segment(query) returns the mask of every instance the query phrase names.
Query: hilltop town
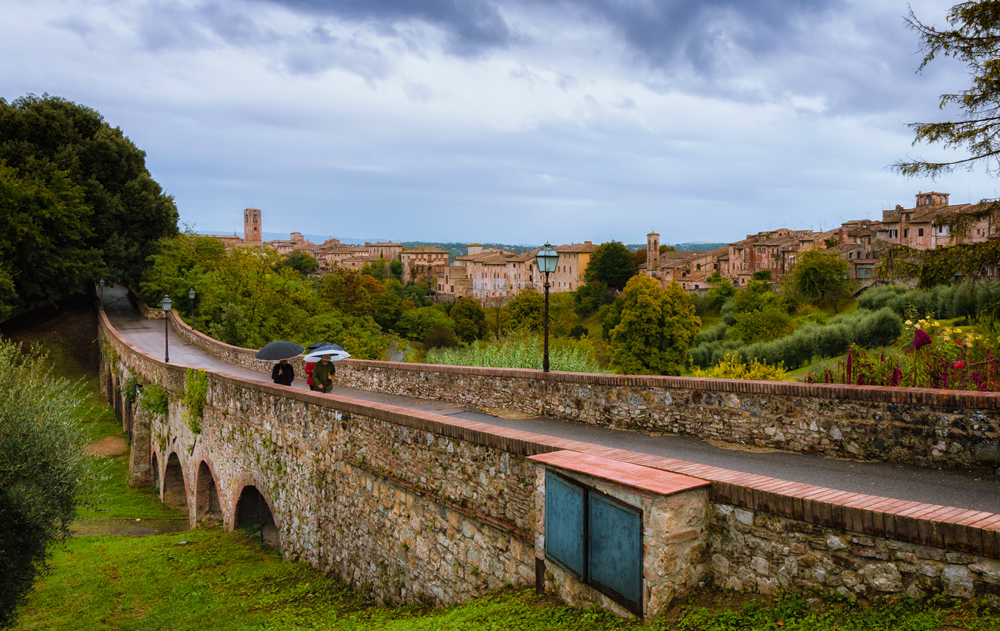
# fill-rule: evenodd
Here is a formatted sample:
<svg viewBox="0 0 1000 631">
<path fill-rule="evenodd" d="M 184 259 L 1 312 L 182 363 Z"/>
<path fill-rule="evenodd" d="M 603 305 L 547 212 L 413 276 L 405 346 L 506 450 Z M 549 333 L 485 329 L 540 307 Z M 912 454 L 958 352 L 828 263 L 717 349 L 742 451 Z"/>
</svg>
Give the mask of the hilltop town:
<svg viewBox="0 0 1000 631">
<path fill-rule="evenodd" d="M 991 215 L 977 216 L 983 204 L 949 204 L 949 193 L 919 192 L 911 209 L 899 205 L 882 213 L 882 220 L 850 220 L 829 231 L 778 229 L 759 232 L 708 252 L 681 252 L 662 249 L 657 232 L 647 234 L 646 259 L 639 272 L 658 278 L 663 286 L 675 281 L 688 291 L 707 290 L 710 277 L 721 277 L 738 286 L 746 286 L 756 272 L 769 271 L 773 281 L 779 280 L 793 268 L 800 253 L 812 249 L 834 252 L 849 264 L 849 277 L 864 284 L 875 278 L 875 267 L 893 246 L 904 246 L 917 250 L 928 250 L 960 243 L 975 243 L 1000 238 L 1000 230 Z M 212 235 L 228 247 L 269 246 L 282 256 L 296 251 L 308 252 L 317 260 L 320 272 L 340 268 L 360 271 L 368 263 L 401 261 L 403 282 L 426 282 L 437 291 L 437 300 L 448 302 L 462 297 L 500 303 L 540 284 L 535 254 L 537 250 L 521 253 L 470 243 L 466 255 L 450 260 L 449 251 L 431 245 L 408 249 L 398 242 L 367 242 L 363 245 L 349 245 L 332 238 L 316 245 L 294 231 L 288 240 L 261 241 L 262 210 L 250 208 L 244 210 L 244 235 Z M 592 241 L 554 246 L 560 255 L 558 268 L 549 278 L 551 292 L 573 292 L 585 283 L 584 272 L 597 246 Z M 951 229 L 964 216 L 968 227 L 959 232 Z M 997 276 L 999 267 L 992 267 L 987 274 Z"/>
</svg>

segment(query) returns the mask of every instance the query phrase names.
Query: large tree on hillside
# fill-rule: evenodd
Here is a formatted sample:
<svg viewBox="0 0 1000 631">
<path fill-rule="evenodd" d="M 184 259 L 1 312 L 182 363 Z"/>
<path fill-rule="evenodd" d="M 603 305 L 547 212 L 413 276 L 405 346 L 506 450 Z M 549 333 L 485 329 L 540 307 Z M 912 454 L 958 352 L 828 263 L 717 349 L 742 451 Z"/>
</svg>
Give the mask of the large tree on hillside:
<svg viewBox="0 0 1000 631">
<path fill-rule="evenodd" d="M 922 175 L 933 176 L 950 172 L 957 166 L 986 162 L 988 170 L 995 170 L 1000 163 L 1000 42 L 1000 0 L 971 0 L 954 5 L 947 14 L 948 27 L 940 30 L 921 21 L 911 10 L 907 22 L 919 35 L 924 56 L 919 71 L 940 56 L 951 57 L 966 64 L 972 83 L 967 89 L 941 95 L 939 107 L 957 106 L 961 113 L 957 120 L 937 122 L 923 122 L 909 124 L 915 132 L 915 143 L 940 144 L 947 148 L 965 148 L 970 156 L 951 161 L 933 161 L 920 159 L 896 162 L 893 166 L 899 172 L 907 176 Z"/>
<path fill-rule="evenodd" d="M 91 210 L 88 217 L 74 212 L 72 221 L 85 221 L 79 232 L 87 248 L 100 250 L 103 268 L 101 275 L 111 280 L 134 283 L 138 281 L 148 256 L 155 252 L 157 239 L 177 233 L 178 214 L 172 198 L 164 194 L 145 166 L 145 153 L 137 148 L 118 127 L 111 127 L 96 110 L 56 97 L 29 95 L 10 102 L 0 98 L 0 159 L 18 172 L 20 178 L 50 185 L 62 178 L 79 189 L 83 203 Z M 19 296 L 24 302 L 46 297 L 29 294 Z M 34 271 L 24 268 L 20 273 L 30 276 Z M 77 281 L 72 289 L 79 290 L 84 286 Z M 95 280 L 91 277 L 78 280 Z"/>
<path fill-rule="evenodd" d="M 585 271 L 585 279 L 588 284 L 598 281 L 606 284 L 609 288 L 621 290 L 637 271 L 637 267 L 631 252 L 619 241 L 602 243 L 591 256 Z"/>
</svg>

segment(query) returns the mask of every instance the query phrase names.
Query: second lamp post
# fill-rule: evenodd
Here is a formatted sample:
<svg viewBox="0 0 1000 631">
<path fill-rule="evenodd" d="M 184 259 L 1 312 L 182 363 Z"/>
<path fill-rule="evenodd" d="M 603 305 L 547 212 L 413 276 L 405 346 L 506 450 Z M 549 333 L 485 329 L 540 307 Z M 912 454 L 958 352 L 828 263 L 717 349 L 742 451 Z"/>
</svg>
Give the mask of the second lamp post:
<svg viewBox="0 0 1000 631">
<path fill-rule="evenodd" d="M 165 320 L 165 362 L 169 364 L 169 315 L 172 305 L 172 301 L 167 294 L 163 298 L 161 301 L 161 306 L 164 312 Z"/>
<path fill-rule="evenodd" d="M 543 372 L 549 372 L 549 346 L 548 342 L 549 308 L 549 274 L 556 271 L 559 255 L 557 251 L 553 249 L 550 243 L 546 243 L 543 247 L 536 255 L 536 261 L 539 272 L 545 274 L 544 291 L 545 298 L 544 321 L 544 342 L 543 365 Z"/>
</svg>

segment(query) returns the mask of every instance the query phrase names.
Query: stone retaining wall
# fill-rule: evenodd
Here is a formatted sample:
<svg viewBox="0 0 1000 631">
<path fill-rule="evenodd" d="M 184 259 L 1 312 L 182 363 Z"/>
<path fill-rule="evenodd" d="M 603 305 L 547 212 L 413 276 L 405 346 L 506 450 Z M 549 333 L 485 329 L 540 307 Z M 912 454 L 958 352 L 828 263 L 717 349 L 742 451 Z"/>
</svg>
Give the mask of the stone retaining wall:
<svg viewBox="0 0 1000 631">
<path fill-rule="evenodd" d="M 986 595 L 994 607 L 1000 608 L 1000 561 L 986 557 L 880 537 L 857 534 L 722 503 L 713 503 L 711 507 L 711 539 L 713 577 L 716 584 L 726 589 L 757 591 L 769 596 L 788 591 L 833 591 L 848 599 L 903 594 L 919 600 L 930 594 L 943 593 L 960 599 Z"/>
<path fill-rule="evenodd" d="M 616 428 L 671 433 L 759 447 L 817 453 L 833 457 L 878 460 L 937 467 L 994 469 L 1000 466 L 1000 394 L 883 387 L 642 376 L 601 375 L 514 369 L 497 369 L 348 360 L 339 364 L 338 384 L 350 387 L 441 400 L 471 407 L 500 408 Z"/>
</svg>

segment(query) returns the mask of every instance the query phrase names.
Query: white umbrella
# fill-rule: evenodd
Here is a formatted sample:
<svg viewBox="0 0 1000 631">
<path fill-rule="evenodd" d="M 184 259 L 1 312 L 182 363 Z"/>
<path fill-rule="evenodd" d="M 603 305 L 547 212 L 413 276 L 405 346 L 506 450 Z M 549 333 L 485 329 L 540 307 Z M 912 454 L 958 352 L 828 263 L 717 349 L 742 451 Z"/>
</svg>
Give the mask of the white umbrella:
<svg viewBox="0 0 1000 631">
<path fill-rule="evenodd" d="M 317 349 L 304 356 L 303 361 L 308 363 L 313 362 L 318 362 L 325 356 L 330 356 L 331 361 L 339 361 L 350 357 L 351 355 L 342 348 L 335 348 L 332 346 Z"/>
</svg>

